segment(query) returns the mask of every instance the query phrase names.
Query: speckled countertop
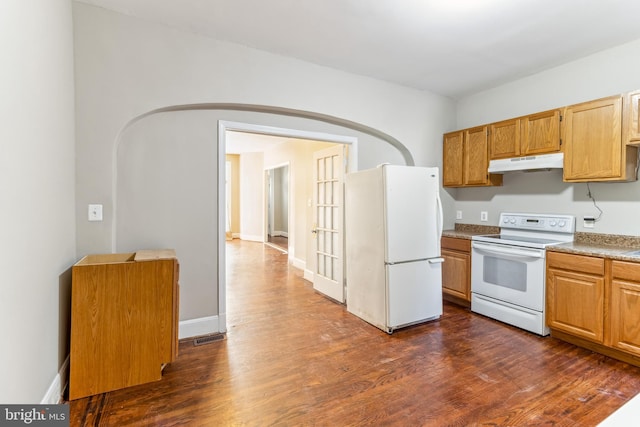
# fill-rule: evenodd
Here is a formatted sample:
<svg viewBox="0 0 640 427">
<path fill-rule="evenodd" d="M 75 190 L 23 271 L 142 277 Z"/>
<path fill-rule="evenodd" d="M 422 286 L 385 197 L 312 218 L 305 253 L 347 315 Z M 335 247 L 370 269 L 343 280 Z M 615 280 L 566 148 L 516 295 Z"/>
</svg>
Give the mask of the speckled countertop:
<svg viewBox="0 0 640 427">
<path fill-rule="evenodd" d="M 618 235 L 576 232 L 574 238 L 574 242 L 555 245 L 547 247 L 548 251 L 594 256 L 613 259 L 640 262 L 640 253 L 636 255 L 629 254 L 629 252 L 640 250 L 640 237 L 636 236 Z"/>
<path fill-rule="evenodd" d="M 548 251 L 576 254 L 631 261 L 640 262 L 640 254 L 634 255 L 628 253 L 634 251 L 640 251 L 640 236 L 619 235 L 576 232 L 574 238 L 574 242 L 548 246 Z M 444 230 L 442 236 L 447 237 L 466 239 L 471 239 L 473 235 L 492 234 L 496 234 L 500 232 L 500 227 L 469 224 L 462 224 L 456 223 L 454 230 Z"/>
<path fill-rule="evenodd" d="M 477 235 L 492 234 L 496 234 L 500 232 L 500 228 L 495 226 L 490 226 L 470 224 L 464 224 L 456 223 L 454 230 L 444 230 L 442 234 L 444 237 L 448 237 L 466 239 L 470 240 L 472 236 Z"/>
</svg>

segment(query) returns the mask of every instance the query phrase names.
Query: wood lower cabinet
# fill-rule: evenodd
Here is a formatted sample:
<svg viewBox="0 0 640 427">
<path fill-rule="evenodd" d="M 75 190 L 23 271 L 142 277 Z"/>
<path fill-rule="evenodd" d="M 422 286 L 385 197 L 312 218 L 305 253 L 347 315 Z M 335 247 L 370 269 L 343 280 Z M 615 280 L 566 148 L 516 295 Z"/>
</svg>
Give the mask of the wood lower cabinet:
<svg viewBox="0 0 640 427">
<path fill-rule="evenodd" d="M 551 330 L 552 336 L 629 363 L 640 366 L 640 263 L 606 259 L 597 257 L 560 253 L 547 251 L 547 323 Z"/>
<path fill-rule="evenodd" d="M 71 400 L 161 379 L 163 366 L 175 360 L 178 350 L 178 332 L 179 264 L 172 250 L 159 251 L 142 251 L 135 253 L 96 255 L 86 256 L 72 267 L 71 333 L 69 399 Z"/>
<path fill-rule="evenodd" d="M 610 346 L 640 356 L 640 264 L 621 261 L 612 261 L 611 301 L 610 316 Z"/>
<path fill-rule="evenodd" d="M 446 300 L 469 307 L 470 305 L 470 275 L 471 267 L 470 240 L 446 237 L 442 237 L 441 242 L 441 255 L 444 260 L 442 272 L 442 278 L 443 296 Z"/>
<path fill-rule="evenodd" d="M 553 329 L 566 332 L 598 343 L 603 343 L 604 337 L 604 259 L 600 258 L 560 253 L 548 252 L 547 257 L 547 273 L 546 277 L 547 303 L 546 317 L 548 326 Z"/>
</svg>

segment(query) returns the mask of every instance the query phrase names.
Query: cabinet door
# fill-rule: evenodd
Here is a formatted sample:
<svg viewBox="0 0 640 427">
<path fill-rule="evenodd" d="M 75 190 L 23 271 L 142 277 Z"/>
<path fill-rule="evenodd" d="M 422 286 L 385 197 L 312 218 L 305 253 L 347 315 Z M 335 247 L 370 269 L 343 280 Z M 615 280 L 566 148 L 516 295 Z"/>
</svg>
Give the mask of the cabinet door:
<svg viewBox="0 0 640 427">
<path fill-rule="evenodd" d="M 627 143 L 636 144 L 640 144 L 640 91 L 636 91 L 628 94 L 625 106 L 626 110 L 624 114 L 627 121 Z"/>
<path fill-rule="evenodd" d="M 611 346 L 634 354 L 640 357 L 640 283 L 629 282 L 621 280 L 612 280 L 611 299 Z"/>
<path fill-rule="evenodd" d="M 610 303 L 610 346 L 640 357 L 640 264 L 613 260 L 612 265 L 612 277 Z"/>
<path fill-rule="evenodd" d="M 625 172 L 623 165 L 621 128 L 622 106 L 622 96 L 617 96 L 584 103 L 567 107 L 565 111 L 565 123 L 563 129 L 563 140 L 565 144 L 564 181 L 611 180 L 622 177 Z"/>
<path fill-rule="evenodd" d="M 470 129 L 464 131 L 464 184 L 467 185 L 485 185 L 489 182 L 488 175 L 488 149 L 487 126 L 483 126 Z"/>
<path fill-rule="evenodd" d="M 461 252 L 448 250 L 443 248 L 440 255 L 444 258 L 442 273 L 442 279 L 443 293 L 451 295 L 466 301 L 470 301 L 470 254 Z"/>
<path fill-rule="evenodd" d="M 560 151 L 560 110 L 552 110 L 550 111 L 535 114 L 525 117 L 520 120 L 522 128 L 520 139 L 521 143 L 521 156 L 558 152 Z"/>
<path fill-rule="evenodd" d="M 463 138 L 464 136 L 462 131 L 448 133 L 444 135 L 443 148 L 443 186 L 459 186 L 463 185 Z"/>
<path fill-rule="evenodd" d="M 547 268 L 547 325 L 552 328 L 599 343 L 603 343 L 604 319 L 604 277 L 553 268 Z"/>
<path fill-rule="evenodd" d="M 496 159 L 516 157 L 520 155 L 520 142 L 521 132 L 520 119 L 509 120 L 491 124 L 489 128 L 489 153 L 490 159 Z"/>
<path fill-rule="evenodd" d="M 512 157 L 518 157 L 520 154 L 520 119 L 514 119 L 490 124 L 489 127 L 489 159 L 506 159 Z"/>
</svg>

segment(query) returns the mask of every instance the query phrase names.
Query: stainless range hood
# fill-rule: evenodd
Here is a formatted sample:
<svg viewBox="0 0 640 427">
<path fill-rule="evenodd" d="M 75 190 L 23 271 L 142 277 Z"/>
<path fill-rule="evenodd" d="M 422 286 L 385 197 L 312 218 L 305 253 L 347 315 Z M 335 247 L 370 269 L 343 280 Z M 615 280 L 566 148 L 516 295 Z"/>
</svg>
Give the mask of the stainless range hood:
<svg viewBox="0 0 640 427">
<path fill-rule="evenodd" d="M 492 160 L 489 163 L 488 173 L 500 174 L 513 171 L 534 171 L 555 169 L 559 169 L 563 168 L 563 153 L 554 153 L 552 154 L 547 154 L 531 156 L 504 159 Z"/>
</svg>

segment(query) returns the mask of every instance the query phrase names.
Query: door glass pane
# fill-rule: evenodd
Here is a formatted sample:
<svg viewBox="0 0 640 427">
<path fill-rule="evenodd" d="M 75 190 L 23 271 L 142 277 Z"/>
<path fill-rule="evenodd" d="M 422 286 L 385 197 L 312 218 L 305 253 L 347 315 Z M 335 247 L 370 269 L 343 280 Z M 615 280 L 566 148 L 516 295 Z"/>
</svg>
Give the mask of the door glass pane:
<svg viewBox="0 0 640 427">
<path fill-rule="evenodd" d="M 324 264 L 325 266 L 324 259 L 325 259 L 324 255 L 320 254 L 318 254 L 318 258 L 317 273 L 321 275 L 325 275 L 324 272 L 325 271 Z"/>
<path fill-rule="evenodd" d="M 317 173 L 318 175 L 316 180 L 321 181 L 325 179 L 325 164 L 324 159 L 318 159 L 317 166 Z"/>
<path fill-rule="evenodd" d="M 319 230 L 317 231 L 318 241 L 317 247 L 320 252 L 324 251 L 325 243 L 325 239 L 324 232 Z"/>
<path fill-rule="evenodd" d="M 332 214 L 332 208 L 330 207 L 326 207 L 324 208 L 325 216 L 325 228 L 329 229 L 333 229 L 332 217 L 331 212 Z"/>
<path fill-rule="evenodd" d="M 332 259 L 330 256 L 326 256 L 325 267 L 325 273 L 324 275 L 328 278 L 333 279 L 332 266 Z"/>
</svg>

